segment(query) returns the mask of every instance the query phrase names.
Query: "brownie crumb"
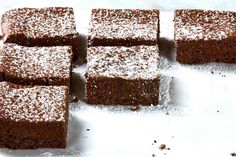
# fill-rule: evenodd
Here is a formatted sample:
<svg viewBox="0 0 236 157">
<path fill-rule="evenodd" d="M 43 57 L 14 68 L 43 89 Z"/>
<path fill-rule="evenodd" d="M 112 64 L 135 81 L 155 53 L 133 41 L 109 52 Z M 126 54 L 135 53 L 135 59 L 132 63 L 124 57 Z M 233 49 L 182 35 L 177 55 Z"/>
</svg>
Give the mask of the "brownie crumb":
<svg viewBox="0 0 236 157">
<path fill-rule="evenodd" d="M 161 144 L 159 147 L 160 150 L 162 150 L 166 149 L 166 145 L 165 144 Z"/>
<path fill-rule="evenodd" d="M 231 156 L 235 157 L 236 156 L 236 152 L 232 152 L 234 153 L 231 153 Z"/>
<path fill-rule="evenodd" d="M 219 112 L 219 110 L 216 111 Z"/>
<path fill-rule="evenodd" d="M 222 77 L 226 77 L 226 75 L 222 75 Z"/>
<path fill-rule="evenodd" d="M 172 150 L 170 148 L 166 148 L 168 150 Z"/>
<path fill-rule="evenodd" d="M 79 100 L 78 96 L 72 96 L 71 101 L 73 103 L 77 103 Z"/>
<path fill-rule="evenodd" d="M 130 109 L 130 110 L 136 112 L 134 111 L 139 111 L 140 109 L 140 105 L 136 105 L 138 106 L 132 106 Z"/>
<path fill-rule="evenodd" d="M 155 141 L 154 139 L 154 143 L 157 143 L 156 139 Z"/>
<path fill-rule="evenodd" d="M 156 155 L 154 154 L 152 154 L 152 157 L 156 157 Z"/>
<path fill-rule="evenodd" d="M 90 129 L 86 129 L 86 131 L 90 131 Z"/>
<path fill-rule="evenodd" d="M 169 115 L 169 112 L 166 112 L 166 115 Z"/>
<path fill-rule="evenodd" d="M 212 74 L 214 74 L 214 71 L 211 71 Z"/>
</svg>

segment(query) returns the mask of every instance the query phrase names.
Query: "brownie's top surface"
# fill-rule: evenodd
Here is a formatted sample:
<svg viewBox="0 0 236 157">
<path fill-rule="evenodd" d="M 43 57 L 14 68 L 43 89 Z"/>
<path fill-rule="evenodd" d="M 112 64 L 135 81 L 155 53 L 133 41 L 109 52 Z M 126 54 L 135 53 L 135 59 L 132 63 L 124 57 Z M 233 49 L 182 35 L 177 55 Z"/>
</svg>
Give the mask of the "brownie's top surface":
<svg viewBox="0 0 236 157">
<path fill-rule="evenodd" d="M 159 74 L 159 51 L 157 46 L 144 46 L 122 47 L 118 46 L 114 47 L 105 47 L 99 46 L 101 47 L 92 47 L 88 48 L 87 60 L 88 60 L 87 67 L 88 65 L 87 74 L 90 77 L 96 77 L 100 76 L 111 77 L 120 77 L 126 79 L 151 79 L 156 78 Z"/>
<path fill-rule="evenodd" d="M 5 54 L 7 59 L 5 64 L 6 68 L 5 72 L 10 73 L 18 77 L 32 79 L 53 77 L 54 78 L 69 78 L 70 76 L 70 69 L 71 65 L 72 51 L 71 47 L 67 46 L 40 47 L 28 47 L 16 45 L 17 44 L 5 43 L 2 49 L 2 53 Z"/>
<path fill-rule="evenodd" d="M 199 10 L 188 10 L 182 9 L 184 10 L 176 10 L 175 13 L 175 20 L 174 18 L 175 26 L 175 39 L 178 40 L 197 40 L 201 39 L 206 40 L 218 40 L 226 38 L 230 36 L 236 36 L 236 12 L 224 11 Z"/>
<path fill-rule="evenodd" d="M 124 9 L 93 9 L 92 12 L 90 26 L 89 35 L 91 39 L 95 38 L 110 39 L 127 39 L 125 38 L 134 39 L 141 38 L 144 40 L 157 40 L 158 32 L 159 32 L 158 28 L 159 12 L 158 10 L 154 10 Z"/>
<path fill-rule="evenodd" d="M 16 121 L 28 121 L 32 122 L 55 121 L 66 121 L 67 97 L 68 88 L 65 86 L 42 86 L 26 87 L 20 86 L 5 82 L 0 82 L 0 119 L 8 119 Z"/>
<path fill-rule="evenodd" d="M 24 34 L 26 37 L 31 38 L 37 38 L 50 37 L 63 36 L 67 35 L 76 34 L 76 29 L 74 15 L 73 10 L 74 9 L 65 7 L 66 8 L 58 7 L 53 7 L 49 8 L 21 8 L 8 11 L 4 14 L 2 16 L 2 25 L 3 33 L 6 34 Z"/>
</svg>

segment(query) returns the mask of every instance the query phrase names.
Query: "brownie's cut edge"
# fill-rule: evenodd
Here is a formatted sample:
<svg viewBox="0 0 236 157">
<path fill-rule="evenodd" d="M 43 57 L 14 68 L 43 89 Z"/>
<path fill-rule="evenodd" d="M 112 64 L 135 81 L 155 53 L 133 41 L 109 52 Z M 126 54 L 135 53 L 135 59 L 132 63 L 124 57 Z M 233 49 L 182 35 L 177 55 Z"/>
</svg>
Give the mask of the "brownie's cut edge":
<svg viewBox="0 0 236 157">
<path fill-rule="evenodd" d="M 100 46 L 98 47 L 89 47 L 87 57 L 88 63 L 88 67 L 85 74 L 86 80 L 86 102 L 92 104 L 109 104 L 132 105 L 157 105 L 159 101 L 159 86 L 160 82 L 159 63 L 159 51 L 157 46 L 143 46 L 121 47 L 123 46 L 107 47 Z"/>
<path fill-rule="evenodd" d="M 159 93 L 160 77 L 154 78 L 156 79 L 144 80 L 141 79 L 137 80 L 127 80 L 122 78 L 118 78 L 96 77 L 88 77 L 86 81 L 86 96 L 85 101 L 90 104 L 98 104 L 111 105 L 113 104 L 118 105 L 116 104 L 123 105 L 157 105 L 159 102 Z"/>
<path fill-rule="evenodd" d="M 148 45 L 157 45 L 159 42 L 159 10 L 152 10 L 130 9 L 93 9 L 92 12 L 89 31 L 88 38 L 88 46 L 127 46 Z"/>
<path fill-rule="evenodd" d="M 0 82 L 0 92 L 1 90 L 0 99 L 0 146 L 4 148 L 17 149 L 26 149 L 49 148 L 66 148 L 67 138 L 68 114 L 68 87 L 64 86 L 36 86 L 32 87 L 28 86 L 21 86 L 5 82 Z"/>
<path fill-rule="evenodd" d="M 197 10 L 184 10 L 176 10 L 175 13 L 174 23 L 175 25 L 175 31 L 176 53 L 177 53 L 176 58 L 178 62 L 185 64 L 199 64 L 213 62 L 236 63 L 236 12 L 226 11 Z"/>
<path fill-rule="evenodd" d="M 70 86 L 71 69 L 72 51 L 71 47 L 67 46 L 40 47 L 26 47 L 11 43 L 5 43 L 2 49 L 2 53 L 5 57 L 4 67 L 3 71 L 5 75 L 5 80 L 18 84 L 29 85 L 31 84 L 36 85 L 63 85 Z"/>
</svg>

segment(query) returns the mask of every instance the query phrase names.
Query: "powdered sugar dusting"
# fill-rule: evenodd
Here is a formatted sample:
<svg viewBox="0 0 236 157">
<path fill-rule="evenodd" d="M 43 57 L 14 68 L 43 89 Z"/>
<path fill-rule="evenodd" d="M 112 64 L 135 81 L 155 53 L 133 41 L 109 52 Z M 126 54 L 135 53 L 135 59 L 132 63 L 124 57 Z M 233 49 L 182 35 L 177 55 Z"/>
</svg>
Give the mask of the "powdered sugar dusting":
<svg viewBox="0 0 236 157">
<path fill-rule="evenodd" d="M 89 35 L 88 35 L 91 39 L 96 38 L 102 38 L 109 39 L 113 38 L 120 39 L 127 39 L 125 38 L 134 39 L 141 38 L 145 40 L 153 40 L 153 41 L 157 40 L 158 36 L 157 37 L 158 33 L 159 11 L 157 10 L 143 10 L 135 9 L 137 10 L 125 9 L 94 9 L 92 13 L 92 15 L 90 25 Z"/>
<path fill-rule="evenodd" d="M 0 110 L 0 118 L 4 118 L 9 119 L 16 121 L 24 120 L 32 122 L 51 121 L 66 121 L 67 104 L 67 100 L 68 88 L 65 86 L 40 86 L 28 87 L 18 86 L 10 83 L 4 82 L 0 82 L 0 105 L 1 103 Z"/>
<path fill-rule="evenodd" d="M 206 40 L 220 40 L 226 38 L 230 36 L 235 36 L 236 32 L 236 12 L 224 11 L 199 10 L 193 10 L 183 9 L 181 10 L 176 10 L 175 13 L 175 39 L 178 40 L 197 40 L 201 39 Z"/>
<path fill-rule="evenodd" d="M 34 79 L 37 78 L 70 78 L 70 71 L 72 55 L 72 51 L 71 47 L 67 46 L 42 47 L 30 47 L 20 46 L 15 44 L 5 43 L 2 49 L 2 53 L 5 54 L 5 55 L 7 59 L 5 63 L 5 72 L 13 75 L 17 77 L 24 78 Z"/>
<path fill-rule="evenodd" d="M 92 47 L 88 48 L 88 53 L 87 58 L 88 62 L 87 64 L 88 68 L 86 72 L 89 76 L 94 77 L 98 76 L 115 77 L 121 77 L 127 79 L 134 79 L 138 78 L 147 79 L 152 79 L 158 77 L 159 73 L 159 51 L 157 46 L 141 46 L 125 47 L 121 47 Z"/>
<path fill-rule="evenodd" d="M 14 34 L 23 34 L 28 38 L 41 38 L 45 36 L 52 37 L 70 35 L 72 34 L 76 34 L 75 17 L 74 19 L 73 9 L 71 8 L 49 7 L 51 8 L 21 8 L 8 11 L 4 14 L 2 16 L 2 21 L 3 33 Z"/>
</svg>

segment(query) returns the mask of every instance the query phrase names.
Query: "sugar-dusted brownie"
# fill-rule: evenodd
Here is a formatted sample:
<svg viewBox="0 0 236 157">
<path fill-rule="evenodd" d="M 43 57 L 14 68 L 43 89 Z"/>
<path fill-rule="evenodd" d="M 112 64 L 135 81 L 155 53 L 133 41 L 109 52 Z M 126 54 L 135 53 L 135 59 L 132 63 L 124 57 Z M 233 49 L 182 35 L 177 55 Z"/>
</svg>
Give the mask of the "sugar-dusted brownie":
<svg viewBox="0 0 236 157">
<path fill-rule="evenodd" d="M 29 85 L 29 84 L 38 85 L 64 85 L 69 86 L 70 82 L 71 71 L 72 49 L 68 46 L 63 46 L 41 47 L 26 47 L 11 43 L 5 43 L 1 50 L 1 55 L 5 55 L 4 68 L 5 80 L 18 84 Z"/>
<path fill-rule="evenodd" d="M 154 105 L 158 104 L 159 100 L 159 86 L 160 82 L 159 67 L 159 52 L 157 46 L 136 46 L 126 47 L 118 46 L 108 47 L 98 46 L 96 47 L 88 47 L 87 58 L 87 68 L 85 76 L 86 78 L 86 95 L 85 102 L 92 104 L 110 104 L 133 105 L 148 105 L 152 104 Z"/>
<path fill-rule="evenodd" d="M 2 15 L 2 22 L 1 22 L 3 37 L 3 41 L 6 43 L 16 43 L 20 45 L 27 46 L 73 46 L 74 58 L 78 57 L 79 54 L 77 54 L 79 41 L 78 33 L 76 31 L 76 27 L 73 8 L 67 7 L 50 7 L 48 8 L 21 8 L 10 10 L 6 12 Z"/>
<path fill-rule="evenodd" d="M 5 82 L 0 82 L 0 147 L 5 147 L 13 149 L 25 149 L 48 148 L 65 148 L 66 144 L 68 119 L 68 87 L 64 86 L 23 86 Z"/>
<path fill-rule="evenodd" d="M 159 10 L 152 10 L 130 9 L 93 9 L 92 12 L 89 31 L 88 36 L 88 46 L 127 46 L 148 45 L 156 45 L 159 40 Z"/>
<path fill-rule="evenodd" d="M 0 81 L 3 81 L 4 79 L 4 67 L 5 57 L 6 56 L 2 55 L 2 53 L 0 53 Z"/>
<path fill-rule="evenodd" d="M 181 63 L 188 64 L 197 64 L 213 62 L 236 63 L 236 12 L 228 11 L 216 11 L 208 10 L 183 9 L 179 10 L 175 10 L 174 24 L 175 32 L 175 38 L 177 54 L 177 61 Z"/>
</svg>

